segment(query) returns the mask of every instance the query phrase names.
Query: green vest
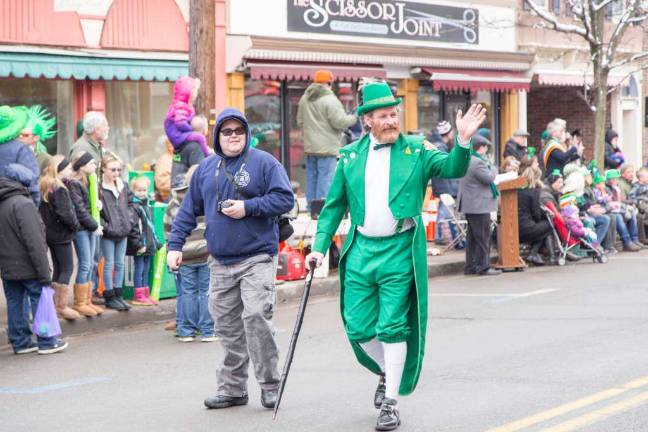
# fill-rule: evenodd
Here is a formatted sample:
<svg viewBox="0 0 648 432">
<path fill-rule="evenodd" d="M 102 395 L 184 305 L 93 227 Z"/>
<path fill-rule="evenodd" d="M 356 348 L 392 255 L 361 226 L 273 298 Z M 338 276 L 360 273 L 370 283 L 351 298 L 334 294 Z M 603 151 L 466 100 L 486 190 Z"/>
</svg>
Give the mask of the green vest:
<svg viewBox="0 0 648 432">
<path fill-rule="evenodd" d="M 471 160 L 470 149 L 459 146 L 457 140 L 452 151 L 448 154 L 435 149 L 427 150 L 424 146 L 424 138 L 419 136 L 405 136 L 401 134 L 391 148 L 389 192 L 389 207 L 396 220 L 411 218 L 415 223 L 415 232 L 412 247 L 414 262 L 415 295 L 411 295 L 413 301 L 409 319 L 413 331 L 408 340 L 408 353 L 399 393 L 403 395 L 409 394 L 415 389 L 421 370 L 425 344 L 425 335 L 427 320 L 427 244 L 421 216 L 423 202 L 430 177 L 459 178 L 464 176 Z M 344 293 L 345 255 L 353 243 L 356 227 L 364 224 L 365 208 L 365 169 L 368 152 L 372 151 L 369 136 L 364 137 L 340 150 L 340 157 L 331 187 L 327 196 L 325 205 L 319 217 L 313 250 L 325 254 L 345 213 L 350 210 L 351 226 L 341 256 L 339 265 L 341 310 L 344 309 Z M 352 346 L 359 362 L 374 373 L 380 373 L 380 368 L 364 351 L 358 343 L 352 342 Z"/>
</svg>

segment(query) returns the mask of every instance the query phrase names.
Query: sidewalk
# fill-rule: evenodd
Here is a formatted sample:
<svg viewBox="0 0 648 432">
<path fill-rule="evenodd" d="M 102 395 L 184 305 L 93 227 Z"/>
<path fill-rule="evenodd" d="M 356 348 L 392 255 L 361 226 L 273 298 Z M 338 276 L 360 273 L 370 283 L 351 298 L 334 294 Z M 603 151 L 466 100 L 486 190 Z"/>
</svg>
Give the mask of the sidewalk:
<svg viewBox="0 0 648 432">
<path fill-rule="evenodd" d="M 173 319 L 175 315 L 175 299 L 161 300 L 159 307 L 134 307 L 128 312 L 119 312 L 108 309 L 102 316 L 93 318 L 82 318 L 72 322 L 62 321 L 61 325 L 63 336 L 102 332 L 149 322 L 159 322 Z M 462 273 L 465 255 L 463 251 L 451 251 L 444 255 L 438 256 L 428 256 L 428 271 L 429 277 L 435 277 L 453 274 Z M 277 282 L 277 303 L 299 302 L 302 294 L 304 281 Z M 339 292 L 339 282 L 337 272 L 333 272 L 328 278 L 314 280 L 311 289 L 311 296 L 337 296 Z M 6 307 L 4 293 L 0 297 L 0 346 L 8 344 Z M 430 243 L 428 249 L 432 248 Z"/>
</svg>

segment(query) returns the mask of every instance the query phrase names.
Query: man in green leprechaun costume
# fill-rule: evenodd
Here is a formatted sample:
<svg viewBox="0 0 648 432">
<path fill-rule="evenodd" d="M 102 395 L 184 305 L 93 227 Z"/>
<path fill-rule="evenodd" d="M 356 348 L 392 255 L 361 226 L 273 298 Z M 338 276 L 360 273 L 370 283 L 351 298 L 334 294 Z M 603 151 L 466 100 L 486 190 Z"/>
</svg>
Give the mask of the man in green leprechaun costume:
<svg viewBox="0 0 648 432">
<path fill-rule="evenodd" d="M 395 430 L 400 424 L 400 416 L 396 396 L 409 394 L 414 390 L 420 374 L 424 351 L 427 314 L 427 260 L 425 232 L 421 216 L 424 195 L 430 177 L 457 178 L 465 174 L 471 158 L 471 137 L 485 118 L 485 109 L 475 104 L 463 115 L 459 112 L 456 119 L 457 135 L 454 148 L 449 154 L 438 151 L 418 136 L 406 136 L 400 133 L 399 108 L 402 99 L 395 98 L 386 82 L 374 82 L 364 86 L 361 91 L 362 101 L 357 110 L 369 132 L 359 140 L 341 149 L 340 158 L 325 205 L 320 215 L 311 254 L 307 258 L 307 262 L 316 262 L 319 267 L 346 210 L 350 211 L 351 227 L 339 261 L 341 312 L 347 335 L 359 362 L 381 378 L 374 399 L 374 406 L 380 410 L 375 430 Z"/>
</svg>

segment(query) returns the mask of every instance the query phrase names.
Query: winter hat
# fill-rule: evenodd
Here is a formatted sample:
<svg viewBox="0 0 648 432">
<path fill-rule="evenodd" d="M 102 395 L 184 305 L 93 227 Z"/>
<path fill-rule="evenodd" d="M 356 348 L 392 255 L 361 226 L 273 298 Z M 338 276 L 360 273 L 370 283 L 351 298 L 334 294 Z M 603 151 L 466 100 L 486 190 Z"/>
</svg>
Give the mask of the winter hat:
<svg viewBox="0 0 648 432">
<path fill-rule="evenodd" d="M 606 182 L 612 179 L 620 178 L 621 176 L 619 170 L 615 169 L 610 169 L 605 172 L 605 180 Z"/>
<path fill-rule="evenodd" d="M 362 95 L 362 105 L 359 105 L 357 109 L 357 114 L 362 115 L 374 110 L 398 105 L 402 102 L 402 98 L 395 98 L 388 84 L 384 82 L 373 82 L 363 86 L 361 91 Z"/>
<path fill-rule="evenodd" d="M 605 134 L 605 142 L 610 143 L 611 143 L 612 139 L 618 137 L 618 133 L 612 129 L 611 128 L 607 130 Z"/>
<path fill-rule="evenodd" d="M 490 141 L 491 137 L 491 133 L 490 129 L 486 128 L 480 128 L 477 130 L 477 134 Z"/>
<path fill-rule="evenodd" d="M 332 72 L 331 71 L 322 69 L 323 70 L 317 70 L 314 74 L 313 81 L 316 83 L 330 83 L 334 81 L 334 76 Z"/>
<path fill-rule="evenodd" d="M 559 179 L 562 179 L 563 177 L 559 169 L 554 169 L 551 174 L 547 177 L 547 180 L 550 185 L 554 183 Z"/>
<path fill-rule="evenodd" d="M 92 160 L 93 160 L 93 156 L 88 152 L 84 152 L 74 163 L 73 165 L 73 169 L 74 171 L 78 171 L 79 169 L 87 164 Z"/>
<path fill-rule="evenodd" d="M 513 134 L 513 136 L 520 137 L 529 137 L 530 135 L 528 132 L 523 129 L 517 129 Z"/>
<path fill-rule="evenodd" d="M 7 105 L 0 106 L 0 144 L 10 141 L 16 138 L 26 126 L 29 118 L 28 109 L 23 106 L 11 107 Z"/>
<path fill-rule="evenodd" d="M 448 134 L 452 129 L 452 128 L 451 124 L 447 121 L 442 121 L 437 125 L 436 129 L 439 135 L 443 136 L 444 135 Z"/>
</svg>

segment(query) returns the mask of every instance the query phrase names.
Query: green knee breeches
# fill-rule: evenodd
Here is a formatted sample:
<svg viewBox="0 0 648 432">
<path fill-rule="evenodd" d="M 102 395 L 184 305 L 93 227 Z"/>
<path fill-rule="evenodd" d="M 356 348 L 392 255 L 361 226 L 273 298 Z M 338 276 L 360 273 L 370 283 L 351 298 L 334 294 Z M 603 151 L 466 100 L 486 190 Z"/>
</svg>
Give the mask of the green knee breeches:
<svg viewBox="0 0 648 432">
<path fill-rule="evenodd" d="M 414 285 L 412 246 L 414 229 L 393 236 L 377 238 L 365 237 L 357 231 L 352 245 L 345 257 L 344 290 L 344 317 L 346 324 L 346 330 L 349 340 L 362 343 L 375 338 L 383 342 L 392 343 L 405 341 L 411 332 L 408 317 L 411 301 L 410 295 Z"/>
</svg>

